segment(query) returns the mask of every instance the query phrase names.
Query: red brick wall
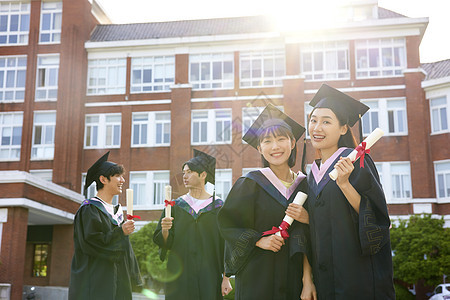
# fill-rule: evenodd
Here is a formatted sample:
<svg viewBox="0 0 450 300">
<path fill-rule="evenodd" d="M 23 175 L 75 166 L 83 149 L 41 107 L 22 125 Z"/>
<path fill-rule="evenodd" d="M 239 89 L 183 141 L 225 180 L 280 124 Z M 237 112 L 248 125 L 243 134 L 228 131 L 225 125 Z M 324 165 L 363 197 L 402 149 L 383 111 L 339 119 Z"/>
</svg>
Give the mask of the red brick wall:
<svg viewBox="0 0 450 300">
<path fill-rule="evenodd" d="M 22 295 L 23 277 L 25 266 L 26 240 L 27 233 L 28 213 L 28 209 L 17 207 L 11 208 L 11 206 L 8 210 L 7 222 L 3 224 L 2 245 L 0 255 L 0 282 L 11 284 L 11 299 L 21 299 Z"/>
</svg>

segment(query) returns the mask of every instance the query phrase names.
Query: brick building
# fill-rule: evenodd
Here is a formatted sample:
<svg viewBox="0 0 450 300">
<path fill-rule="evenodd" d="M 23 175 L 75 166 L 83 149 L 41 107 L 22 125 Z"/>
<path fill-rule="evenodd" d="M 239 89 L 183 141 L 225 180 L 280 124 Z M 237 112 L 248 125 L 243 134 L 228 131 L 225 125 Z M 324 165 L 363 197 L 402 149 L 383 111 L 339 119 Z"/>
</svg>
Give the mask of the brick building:
<svg viewBox="0 0 450 300">
<path fill-rule="evenodd" d="M 300 123 L 305 124 L 309 101 L 324 81 L 372 107 L 363 119 L 363 135 L 380 126 L 387 134 L 374 146 L 371 154 L 377 164 L 393 220 L 424 212 L 442 215 L 450 226 L 450 149 L 441 146 L 449 141 L 450 99 L 450 62 L 446 61 L 420 65 L 419 46 L 428 23 L 428 18 L 410 18 L 382 8 L 373 0 L 340 8 L 342 21 L 327 30 L 279 30 L 272 18 L 260 16 L 137 24 L 112 24 L 95 1 L 83 0 L 0 2 L 0 130 L 2 137 L 0 148 L 0 283 L 6 283 L 14 300 L 20 295 L 24 285 L 67 286 L 72 252 L 73 217 L 81 201 L 84 177 L 89 166 L 106 151 L 111 150 L 110 159 L 123 164 L 127 170 L 127 186 L 134 188 L 134 212 L 144 218 L 140 226 L 159 217 L 162 207 L 164 185 L 171 183 L 175 197 L 186 192 L 181 183 L 181 165 L 192 156 L 192 149 L 197 148 L 217 157 L 216 194 L 225 199 L 234 181 L 245 172 L 260 167 L 260 158 L 253 148 L 241 141 L 242 134 L 269 101 L 281 108 Z M 307 136 L 307 162 L 313 161 L 313 152 Z M 122 195 L 114 200 L 126 204 Z M 298 158 L 295 170 L 301 169 Z"/>
</svg>

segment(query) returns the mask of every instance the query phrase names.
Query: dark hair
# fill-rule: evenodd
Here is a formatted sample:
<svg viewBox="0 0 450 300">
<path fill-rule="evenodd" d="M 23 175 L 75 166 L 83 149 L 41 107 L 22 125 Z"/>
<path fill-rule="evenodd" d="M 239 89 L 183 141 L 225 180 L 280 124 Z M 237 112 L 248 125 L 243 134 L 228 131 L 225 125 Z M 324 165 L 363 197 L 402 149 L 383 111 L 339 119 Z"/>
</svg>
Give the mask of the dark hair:
<svg viewBox="0 0 450 300">
<path fill-rule="evenodd" d="M 125 169 L 124 169 L 123 165 L 116 164 L 107 169 L 105 172 L 99 174 L 96 179 L 95 181 L 96 183 L 96 187 L 97 191 L 101 190 L 104 186 L 104 185 L 100 180 L 100 176 L 103 176 L 110 180 L 111 176 L 117 175 L 121 175 L 125 173 Z"/>
<path fill-rule="evenodd" d="M 272 135 L 276 137 L 278 136 L 282 136 L 287 137 L 296 142 L 295 138 L 291 130 L 283 126 L 277 125 L 275 125 L 267 128 L 259 134 L 258 139 L 258 144 L 261 144 L 262 140 L 268 135 Z M 291 168 L 295 165 L 296 161 L 297 150 L 297 146 L 296 143 L 294 147 L 291 151 L 291 153 L 288 159 L 288 166 Z M 269 162 L 265 159 L 263 155 L 261 155 L 261 159 L 262 161 L 263 167 L 268 167 L 270 166 Z"/>
<path fill-rule="evenodd" d="M 191 171 L 195 172 L 200 176 L 201 173 L 206 172 L 206 170 L 204 166 L 200 164 L 196 164 L 190 160 L 186 162 L 182 165 L 182 166 L 181 170 L 183 171 L 184 170 L 184 166 L 187 165 Z M 205 179 L 205 185 L 206 183 L 206 177 Z"/>
<path fill-rule="evenodd" d="M 352 148 L 356 148 L 357 146 L 358 145 L 349 125 L 348 124 L 348 119 L 338 115 L 337 113 L 330 108 L 329 108 L 335 115 L 339 122 L 339 125 L 342 126 L 346 125 L 347 127 L 347 132 L 343 135 L 341 135 L 338 141 L 338 148 L 345 147 Z M 316 108 L 314 108 L 311 112 L 308 117 L 308 122 L 307 126 L 309 132 L 309 123 L 312 114 Z"/>
</svg>

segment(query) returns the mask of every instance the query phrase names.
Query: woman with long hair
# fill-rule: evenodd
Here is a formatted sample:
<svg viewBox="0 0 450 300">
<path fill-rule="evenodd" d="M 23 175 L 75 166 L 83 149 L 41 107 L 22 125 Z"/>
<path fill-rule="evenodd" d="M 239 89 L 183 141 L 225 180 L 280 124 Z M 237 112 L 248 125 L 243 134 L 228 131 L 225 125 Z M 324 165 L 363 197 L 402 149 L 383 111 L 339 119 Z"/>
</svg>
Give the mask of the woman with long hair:
<svg viewBox="0 0 450 300">
<path fill-rule="evenodd" d="M 357 146 L 352 133 L 351 128 L 368 109 L 366 105 L 335 89 L 324 84 L 309 104 L 314 107 L 309 117 L 308 128 L 312 146 L 317 152 L 318 156 L 311 166 L 311 171 L 308 175 L 308 193 L 307 208 L 309 215 L 313 260 L 314 280 L 319 300 L 350 299 L 395 299 L 389 230 L 390 222 L 385 198 L 374 162 L 368 154 L 361 157 L 361 166 L 359 161 L 355 164 L 346 156 Z M 338 175 L 336 181 L 330 179 L 329 174 L 333 169 L 337 169 Z"/>
</svg>

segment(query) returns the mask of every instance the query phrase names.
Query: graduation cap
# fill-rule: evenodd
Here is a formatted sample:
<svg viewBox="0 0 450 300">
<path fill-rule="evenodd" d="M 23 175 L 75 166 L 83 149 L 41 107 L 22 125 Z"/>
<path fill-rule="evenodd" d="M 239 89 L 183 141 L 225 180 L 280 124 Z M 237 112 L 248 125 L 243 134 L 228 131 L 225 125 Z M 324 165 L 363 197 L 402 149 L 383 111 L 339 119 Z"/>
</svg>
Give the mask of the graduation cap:
<svg viewBox="0 0 450 300">
<path fill-rule="evenodd" d="M 341 92 L 336 89 L 329 86 L 323 83 L 320 88 L 309 104 L 315 108 L 328 108 L 332 110 L 336 115 L 340 119 L 346 120 L 346 122 L 350 127 L 354 126 L 357 121 L 369 110 L 368 106 Z"/>
<path fill-rule="evenodd" d="M 87 194 L 87 190 L 92 183 L 97 179 L 98 179 L 100 175 L 105 174 L 108 169 L 113 166 L 118 165 L 115 163 L 107 161 L 110 151 L 109 151 L 100 158 L 88 169 L 85 182 L 84 191 L 85 197 Z"/>
<path fill-rule="evenodd" d="M 201 169 L 205 171 L 207 175 L 205 181 L 210 183 L 215 184 L 215 171 L 216 159 L 212 156 L 205 153 L 196 149 L 194 149 L 194 158 L 188 161 L 188 163 L 193 164 L 200 167 Z"/>
<path fill-rule="evenodd" d="M 242 139 L 257 150 L 259 143 L 259 136 L 266 130 L 271 127 L 278 126 L 283 127 L 290 130 L 297 142 L 305 131 L 305 128 L 292 119 L 272 104 L 268 104 L 251 126 L 245 134 Z"/>
</svg>

